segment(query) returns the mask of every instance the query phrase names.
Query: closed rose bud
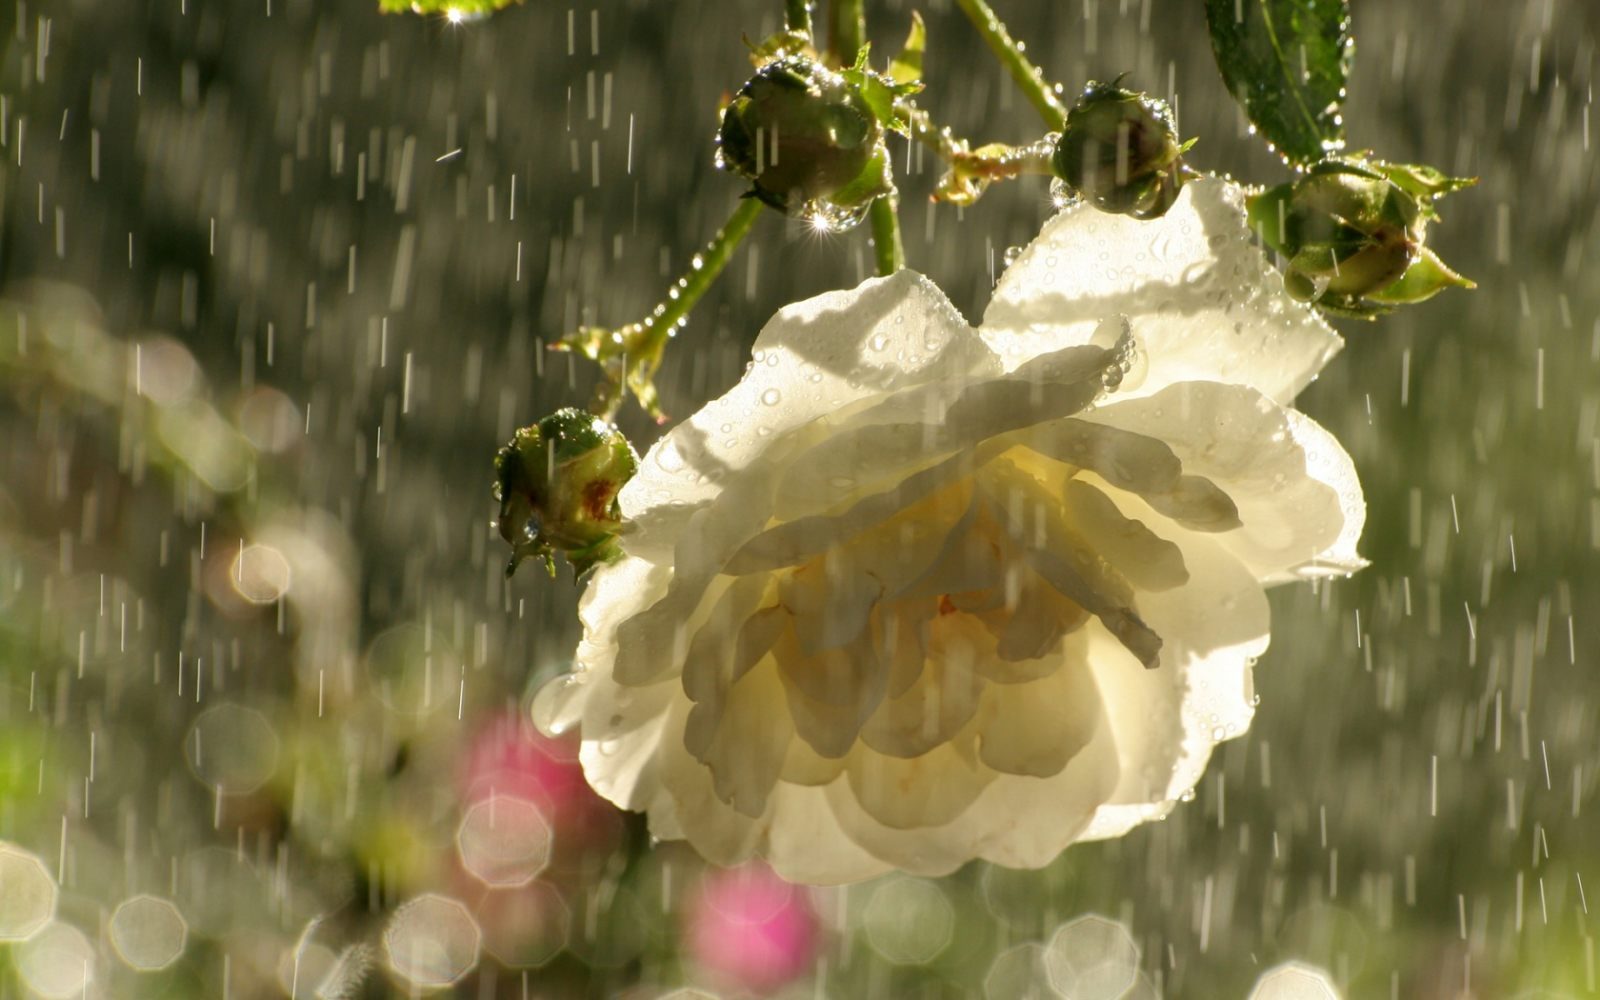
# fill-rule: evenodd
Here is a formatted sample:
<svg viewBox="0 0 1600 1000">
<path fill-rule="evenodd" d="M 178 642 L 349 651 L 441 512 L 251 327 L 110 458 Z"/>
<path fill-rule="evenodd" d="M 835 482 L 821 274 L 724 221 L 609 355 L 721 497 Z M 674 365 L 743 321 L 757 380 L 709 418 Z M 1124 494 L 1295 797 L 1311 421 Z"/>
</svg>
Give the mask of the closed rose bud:
<svg viewBox="0 0 1600 1000">
<path fill-rule="evenodd" d="M 1109 84 L 1092 82 L 1071 111 L 1052 155 L 1053 172 L 1098 210 L 1145 219 L 1161 217 L 1175 201 L 1186 174 L 1180 158 L 1188 145 L 1179 143 L 1174 119 L 1165 102 Z"/>
<path fill-rule="evenodd" d="M 618 553 L 615 536 L 622 523 L 616 495 L 637 469 L 637 456 L 624 436 L 610 423 L 576 408 L 563 408 L 532 426 L 521 428 L 496 457 L 495 498 L 500 501 L 499 533 L 513 548 L 508 574 L 524 559 L 538 556 L 554 574 L 553 554 L 562 552 L 579 575 Z"/>
<path fill-rule="evenodd" d="M 1424 248 L 1426 222 L 1433 217 L 1432 198 L 1471 182 L 1447 178 L 1428 168 L 1331 158 L 1312 167 L 1299 179 L 1255 195 L 1249 202 L 1249 222 L 1264 241 L 1288 260 L 1285 288 L 1299 299 L 1312 300 L 1333 313 L 1358 317 L 1371 317 L 1398 303 L 1420 301 L 1448 285 L 1471 287 L 1471 283 L 1452 272 Z"/>
<path fill-rule="evenodd" d="M 725 110 L 718 136 L 718 165 L 754 182 L 753 196 L 782 212 L 799 213 L 811 202 L 829 200 L 866 175 L 881 147 L 882 128 L 865 100 L 840 75 L 803 56 L 791 55 L 767 63 L 746 83 Z M 874 185 L 866 185 L 864 202 L 879 194 Z"/>
<path fill-rule="evenodd" d="M 1380 289 L 1398 279 L 1418 256 L 1423 230 L 1417 200 L 1378 172 L 1353 163 L 1335 160 L 1319 164 L 1300 180 L 1270 191 L 1267 198 L 1251 204 L 1259 207 L 1255 218 L 1269 238 L 1281 238 L 1281 250 L 1289 259 L 1291 269 L 1326 294 L 1358 296 Z"/>
</svg>

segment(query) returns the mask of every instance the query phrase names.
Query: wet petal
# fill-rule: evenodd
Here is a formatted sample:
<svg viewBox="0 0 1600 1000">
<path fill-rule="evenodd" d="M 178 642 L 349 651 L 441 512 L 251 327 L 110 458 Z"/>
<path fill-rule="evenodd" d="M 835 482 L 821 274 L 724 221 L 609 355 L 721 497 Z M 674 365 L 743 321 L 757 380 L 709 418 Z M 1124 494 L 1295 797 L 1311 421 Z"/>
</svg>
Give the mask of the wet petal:
<svg viewBox="0 0 1600 1000">
<path fill-rule="evenodd" d="M 1244 732 L 1255 709 L 1250 670 L 1268 642 L 1268 606 L 1259 581 L 1212 536 L 1185 535 L 1173 538 L 1182 548 L 1192 581 L 1182 588 L 1145 596 L 1140 607 L 1152 626 L 1168 638 L 1160 669 L 1148 670 L 1097 626 L 1091 632 L 1088 658 L 1115 737 L 1121 763 L 1118 789 L 1083 836 L 1095 838 L 1117 836 L 1138 823 L 1164 814 L 1199 780 L 1215 743 Z"/>
<path fill-rule="evenodd" d="M 1071 637 L 1053 658 L 1058 668 L 1030 683 L 994 685 L 986 690 L 978 735 L 979 759 L 999 773 L 1045 777 L 1057 774 L 1091 741 L 1103 715 L 1098 689 L 1087 663 L 1088 638 L 1081 632 Z"/>
<path fill-rule="evenodd" d="M 839 757 L 850 751 L 862 725 L 883 699 L 888 678 L 873 646 L 872 638 L 866 635 L 843 647 L 809 656 L 804 653 L 792 630 L 784 634 L 772 649 L 787 696 L 788 707 L 797 732 L 823 757 Z"/>
<path fill-rule="evenodd" d="M 882 582 L 868 573 L 863 561 L 835 545 L 818 558 L 811 560 L 783 578 L 779 589 L 781 601 L 794 617 L 795 632 L 803 652 L 813 654 L 836 648 L 856 639 L 861 635 L 883 590 Z"/>
<path fill-rule="evenodd" d="M 945 825 L 959 817 L 976 799 L 985 786 L 994 779 L 994 774 L 956 746 L 946 743 L 918 757 L 902 759 L 859 748 L 850 755 L 846 769 L 850 792 L 866 813 L 882 825 L 901 830 Z"/>
<path fill-rule="evenodd" d="M 741 663 L 737 656 L 729 656 L 728 651 L 737 651 L 750 621 L 770 597 L 770 581 L 760 577 L 747 577 L 732 581 L 722 592 L 704 621 L 696 629 L 682 657 L 682 686 L 687 695 L 698 702 L 712 699 L 727 691 L 748 665 Z M 783 623 L 773 624 L 768 615 L 762 619 L 766 629 L 781 629 Z M 655 675 L 659 681 L 664 671 Z"/>
<path fill-rule="evenodd" d="M 728 573 L 745 574 L 795 565 L 841 539 L 859 536 L 916 508 L 932 521 L 928 530 L 933 533 L 952 508 L 963 512 L 967 506 L 965 480 L 979 464 L 1006 449 L 1005 442 L 995 442 L 969 453 L 958 454 L 911 475 L 891 489 L 859 499 L 843 511 L 836 514 L 806 516 L 774 526 L 750 539 L 726 562 Z M 923 503 L 934 503 L 937 507 L 923 508 Z"/>
<path fill-rule="evenodd" d="M 986 684 L 978 664 L 985 650 L 973 640 L 982 627 L 966 615 L 952 614 L 934 620 L 926 664 L 915 684 L 898 697 L 884 699 L 861 731 L 862 742 L 882 754 L 904 758 L 915 757 L 953 739 L 976 713 Z"/>
<path fill-rule="evenodd" d="M 1089 613 L 1080 606 L 1064 597 L 1032 571 L 1019 573 L 1021 581 L 1014 607 L 984 613 L 979 616 L 995 640 L 994 655 L 981 658 L 979 668 L 989 679 L 1005 684 L 1023 683 L 1041 678 L 1054 670 L 1059 663 L 1053 654 L 1065 636 L 1081 628 L 1089 619 Z"/>
<path fill-rule="evenodd" d="M 794 741 L 794 730 L 786 712 L 786 696 L 775 665 L 769 660 L 740 679 L 720 700 L 695 705 L 687 717 L 684 742 L 687 751 L 711 769 L 716 797 L 746 816 L 758 817 L 764 812 L 769 795 L 783 769 L 789 744 Z"/>
<path fill-rule="evenodd" d="M 857 492 L 882 489 L 933 460 L 1001 435 L 1078 413 L 1103 393 L 1106 370 L 1116 362 L 1111 351 L 1094 347 L 1074 347 L 1029 360 L 1008 377 L 927 385 L 892 396 L 795 456 L 780 481 L 776 514 L 783 521 L 831 506 Z"/>
<path fill-rule="evenodd" d="M 995 369 L 991 352 L 938 288 L 916 272 L 902 271 L 892 276 L 869 280 L 854 289 L 831 292 L 784 307 L 765 325 L 754 343 L 752 365 L 737 385 L 665 434 L 646 455 L 637 474 L 619 496 L 624 516 L 638 527 L 630 542 L 642 552 L 672 550 L 695 512 L 720 504 L 726 483 L 735 472 L 768 468 L 777 456 L 775 446 L 787 436 L 850 407 L 896 391 Z"/>
<path fill-rule="evenodd" d="M 1183 564 L 1181 550 L 1174 544 L 1159 537 L 1141 522 L 1124 516 L 1106 494 L 1084 480 L 1076 479 L 1067 482 L 1064 497 L 1069 520 L 1083 536 L 1093 540 L 1094 547 L 1120 574 L 1137 588 L 1145 590 L 1168 590 L 1186 583 L 1189 575 Z"/>
<path fill-rule="evenodd" d="M 781 776 L 783 781 L 804 786 L 819 786 L 828 784 L 842 774 L 846 765 L 845 756 L 830 758 L 818 755 L 805 740 L 795 739 L 788 746 Z"/>
<path fill-rule="evenodd" d="M 903 601 L 888 607 L 880 614 L 875 639 L 877 652 L 888 674 L 886 695 L 891 698 L 898 697 L 910 688 L 922 674 L 927 656 L 927 636 L 929 624 L 936 613 L 936 602 L 930 600 L 921 602 Z"/>
<path fill-rule="evenodd" d="M 1201 380 L 1250 386 L 1281 403 L 1288 403 L 1342 346 L 1342 341 L 1311 307 L 1286 295 L 1280 276 L 1254 244 L 1245 221 L 1242 188 L 1217 178 L 1199 178 L 1185 185 L 1175 205 L 1159 220 L 1143 221 L 1100 213 L 1085 205 L 1068 208 L 1046 223 L 1039 237 L 1005 270 L 983 319 L 983 337 L 1011 366 L 1042 351 L 1094 342 L 1096 329 L 1108 316 L 1127 316 L 1141 356 L 1118 392 L 1118 399 L 1151 394 L 1175 382 Z"/>
<path fill-rule="evenodd" d="M 1181 383 L 1148 398 L 1105 406 L 1092 415 L 1095 422 L 1168 441 L 1186 471 L 1205 477 L 1227 493 L 1237 506 L 1239 526 L 1217 537 L 1263 579 L 1310 575 L 1319 564 L 1328 572 L 1348 572 L 1363 564 L 1353 550 L 1364 521 L 1365 507 L 1351 461 L 1334 439 L 1309 419 L 1248 388 L 1207 383 Z"/>
<path fill-rule="evenodd" d="M 1003 530 L 1025 559 L 1029 567 L 1063 597 L 1099 618 L 1109 631 L 1148 666 L 1155 667 L 1162 642 L 1158 634 L 1144 623 L 1133 605 L 1133 589 L 1083 538 L 1067 525 L 1059 509 L 1035 478 L 1001 461 L 990 465 L 981 487 L 993 510 L 1003 513 Z"/>
</svg>

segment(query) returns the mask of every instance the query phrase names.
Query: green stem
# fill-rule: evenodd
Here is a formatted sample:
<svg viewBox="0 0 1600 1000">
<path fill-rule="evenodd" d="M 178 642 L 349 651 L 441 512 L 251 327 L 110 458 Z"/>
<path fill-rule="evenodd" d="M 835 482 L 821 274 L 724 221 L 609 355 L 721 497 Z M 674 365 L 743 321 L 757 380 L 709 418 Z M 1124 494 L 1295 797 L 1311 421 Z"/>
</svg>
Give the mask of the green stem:
<svg viewBox="0 0 1600 1000">
<path fill-rule="evenodd" d="M 898 196 L 891 193 L 874 200 L 869 209 L 869 220 L 873 239 L 875 264 L 878 276 L 887 276 L 904 267 L 905 257 L 898 216 Z M 865 42 L 865 16 L 863 0 L 834 0 L 831 10 L 830 46 L 841 66 L 852 66 Z"/>
<path fill-rule="evenodd" d="M 858 53 L 865 41 L 865 23 L 864 0 L 833 0 L 830 34 L 830 48 L 838 60 L 840 66 L 848 67 L 854 64 Z"/>
<path fill-rule="evenodd" d="M 785 0 L 785 25 L 788 30 L 804 32 L 808 35 L 812 34 L 813 26 L 812 21 L 811 0 Z"/>
<path fill-rule="evenodd" d="M 905 258 L 898 217 L 898 197 L 894 194 L 878 197 L 869 208 L 869 218 L 873 239 L 876 268 L 879 276 L 891 275 L 905 266 Z"/>
<path fill-rule="evenodd" d="M 958 4 L 1044 120 L 1049 129 L 1060 131 L 1065 127 L 1066 109 L 1038 69 L 1025 56 L 1019 43 L 1015 41 L 985 0 L 957 0 Z"/>
<path fill-rule="evenodd" d="M 620 405 L 624 380 L 647 410 L 658 419 L 663 419 L 652 380 L 661 363 L 666 344 L 679 324 L 716 280 L 738 246 L 750 231 L 764 206 L 758 199 L 748 197 L 741 199 L 727 221 L 703 250 L 693 258 L 690 270 L 675 283 L 667 299 L 656 306 L 648 318 L 624 330 L 625 349 L 617 360 L 622 367 L 619 371 L 606 368 L 610 377 L 598 385 L 590 410 L 610 420 Z"/>
<path fill-rule="evenodd" d="M 989 183 L 1030 175 L 1052 175 L 1051 157 L 1055 144 L 1050 135 L 1022 146 L 991 143 L 974 150 L 968 140 L 956 137 L 949 128 L 940 128 L 925 111 L 907 101 L 896 104 L 897 113 L 908 122 L 913 138 L 936 155 L 949 168 L 934 191 L 935 200 L 960 205 L 974 203 Z"/>
<path fill-rule="evenodd" d="M 693 258 L 691 269 L 675 284 L 677 294 L 658 306 L 649 322 L 652 329 L 645 341 L 646 349 L 657 353 L 678 323 L 689 313 L 704 293 L 715 281 L 735 250 L 749 232 L 764 206 L 757 198 L 747 197 L 741 199 L 726 223 L 715 235 L 702 252 Z"/>
</svg>

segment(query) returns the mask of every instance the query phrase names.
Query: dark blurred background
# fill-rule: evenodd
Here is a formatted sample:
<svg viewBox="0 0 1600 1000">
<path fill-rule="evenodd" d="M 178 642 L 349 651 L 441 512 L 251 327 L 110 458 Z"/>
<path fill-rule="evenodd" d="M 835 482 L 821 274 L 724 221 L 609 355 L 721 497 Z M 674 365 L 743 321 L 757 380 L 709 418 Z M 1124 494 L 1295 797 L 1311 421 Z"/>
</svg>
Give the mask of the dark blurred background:
<svg viewBox="0 0 1600 1000">
<path fill-rule="evenodd" d="M 1478 285 L 1370 324 L 1340 323 L 1349 344 L 1299 404 L 1346 443 L 1368 491 L 1367 570 L 1347 582 L 1274 591 L 1274 643 L 1255 674 L 1261 705 L 1250 733 L 1220 748 L 1192 803 L 1116 842 L 1075 847 L 1043 873 L 971 866 L 942 881 L 898 879 L 817 894 L 774 884 L 759 871 L 709 876 L 681 846 L 649 847 L 641 824 L 586 796 L 567 748 L 526 730 L 524 695 L 571 662 L 577 589 L 526 570 L 507 583 L 489 490 L 493 452 L 518 425 L 587 399 L 594 372 L 545 345 L 578 325 L 639 319 L 732 209 L 743 186 L 712 165 L 717 102 L 750 75 L 746 45 L 780 26 L 778 0 L 526 3 L 475 23 L 376 12 L 374 0 L 20 0 L 1 11 L 0 185 L 0 938 L 33 936 L 0 948 L 0 996 L 406 996 L 437 987 L 465 997 L 660 995 L 673 988 L 837 996 L 1246 997 L 1266 971 L 1294 959 L 1323 971 L 1271 978 L 1297 1000 L 1332 982 L 1344 997 L 1586 997 L 1600 993 L 1585 885 L 1600 890 L 1600 285 L 1591 107 L 1600 7 L 1580 0 L 1354 2 L 1357 59 L 1346 116 L 1352 147 L 1482 180 L 1446 202 L 1429 244 Z M 1215 72 L 1199 0 L 994 1 L 1038 64 L 1069 89 L 1114 76 L 1173 101 L 1196 167 L 1272 184 L 1288 172 L 1248 131 Z M 858 281 L 872 269 L 866 230 L 822 236 L 769 212 L 670 350 L 660 382 L 669 414 L 682 417 L 737 379 L 759 326 L 781 304 Z M 1042 178 L 997 186 L 966 211 L 926 202 L 940 169 L 930 156 L 894 141 L 908 257 L 976 320 L 1009 247 L 1028 242 L 1052 209 Z M 928 0 L 927 110 L 974 141 L 1030 141 L 1045 129 L 949 0 Z M 1062 971 L 1097 949 L 1091 931 L 1132 938 L 1140 977 L 1123 993 Z M 55 922 L 34 934 L 22 889 L 36 859 L 61 887 Z M 875 52 L 891 52 L 906 32 L 913 3 L 868 3 Z M 475 810 L 488 786 L 538 810 L 480 829 Z M 658 431 L 631 406 L 620 421 L 642 450 Z"/>
</svg>

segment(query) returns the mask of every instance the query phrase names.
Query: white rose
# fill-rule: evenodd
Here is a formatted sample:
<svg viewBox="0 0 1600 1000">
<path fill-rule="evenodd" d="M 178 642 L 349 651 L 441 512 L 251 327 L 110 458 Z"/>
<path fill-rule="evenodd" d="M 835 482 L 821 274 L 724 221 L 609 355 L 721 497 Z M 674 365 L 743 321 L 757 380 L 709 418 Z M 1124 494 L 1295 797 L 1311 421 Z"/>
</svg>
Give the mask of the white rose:
<svg viewBox="0 0 1600 1000">
<path fill-rule="evenodd" d="M 574 674 L 541 691 L 533 710 L 546 729 L 581 727 L 583 768 L 596 790 L 623 808 L 646 811 L 655 836 L 686 839 L 711 861 L 728 866 L 759 854 L 788 880 L 837 884 L 897 869 L 940 875 L 976 857 L 1007 866 L 1042 867 L 1073 841 L 1115 836 L 1167 812 L 1198 781 L 1214 743 L 1243 732 L 1252 717 L 1251 665 L 1268 644 L 1267 584 L 1355 569 L 1364 505 L 1351 461 L 1331 435 L 1288 405 L 1342 343 L 1310 309 L 1290 299 L 1245 229 L 1241 190 L 1218 180 L 1196 181 L 1162 220 L 1142 223 L 1077 207 L 1058 214 L 1004 275 L 980 328 L 971 328 L 928 279 L 908 271 L 783 308 L 761 332 L 743 380 L 658 441 L 622 494 L 625 558 L 596 572 L 580 605 L 585 630 Z"/>
</svg>

